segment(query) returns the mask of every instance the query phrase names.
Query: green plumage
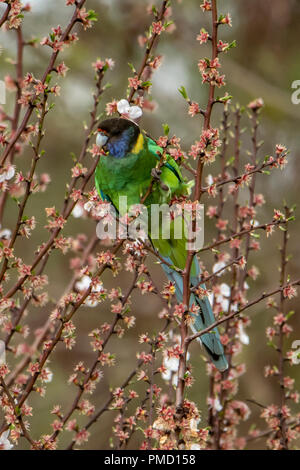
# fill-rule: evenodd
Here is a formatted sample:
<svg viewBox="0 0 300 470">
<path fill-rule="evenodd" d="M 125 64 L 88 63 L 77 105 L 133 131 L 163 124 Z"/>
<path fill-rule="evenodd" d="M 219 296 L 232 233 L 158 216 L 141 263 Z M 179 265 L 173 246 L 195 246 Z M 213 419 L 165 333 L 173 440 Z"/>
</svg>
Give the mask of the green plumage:
<svg viewBox="0 0 300 470">
<path fill-rule="evenodd" d="M 138 134 L 133 141 L 128 143 L 127 152 L 120 158 L 118 152 L 123 151 L 123 144 L 129 133 L 127 129 L 121 131 L 119 137 L 115 128 L 119 126 L 115 119 L 111 119 L 100 124 L 101 131 L 104 127 L 110 137 L 110 130 L 113 125 L 112 133 L 113 147 L 109 139 L 106 147 L 109 154 L 101 157 L 95 173 L 95 179 L 96 187 L 102 199 L 109 199 L 119 212 L 119 196 L 127 196 L 128 207 L 140 203 L 141 199 L 146 193 L 152 181 L 152 169 L 156 167 L 164 151 L 152 140 L 145 136 L 142 140 L 142 144 L 135 154 Z M 160 181 L 155 181 L 151 192 L 144 203 L 148 208 L 152 204 L 168 204 L 174 196 L 188 195 L 192 184 L 185 181 L 175 160 L 168 155 L 161 169 Z M 186 266 L 186 238 L 176 239 L 172 236 L 172 225 L 171 227 L 171 236 L 167 239 L 152 239 L 152 243 L 159 253 L 168 263 L 182 269 Z M 227 363 L 217 329 L 201 337 L 202 342 L 207 350 L 211 359 L 220 370 L 226 369 Z M 193 326 L 193 331 L 198 331 L 214 323 L 214 318 L 208 298 L 200 299 L 192 294 L 190 302 L 199 306 L 200 310 Z M 166 265 L 162 264 L 163 269 L 170 280 L 175 283 L 177 300 L 182 303 L 183 290 L 182 276 Z M 195 256 L 191 271 L 191 286 L 198 285 L 200 271 L 198 262 Z M 117 148 L 118 138 L 121 150 Z M 148 232 L 151 239 L 151 226 Z M 128 124 L 121 122 L 123 127 Z"/>
</svg>

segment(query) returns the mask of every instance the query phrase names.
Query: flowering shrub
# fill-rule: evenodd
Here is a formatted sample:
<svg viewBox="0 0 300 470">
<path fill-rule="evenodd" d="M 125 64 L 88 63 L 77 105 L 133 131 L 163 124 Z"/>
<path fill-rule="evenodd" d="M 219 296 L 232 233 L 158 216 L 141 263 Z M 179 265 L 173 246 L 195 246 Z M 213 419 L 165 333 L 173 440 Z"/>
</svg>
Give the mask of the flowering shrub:
<svg viewBox="0 0 300 470">
<path fill-rule="evenodd" d="M 66 435 L 68 449 L 79 448 L 87 443 L 91 434 L 99 432 L 94 424 L 102 422 L 104 413 L 113 413 L 115 423 L 108 433 L 114 449 L 126 449 L 134 436 L 140 449 L 245 449 L 249 442 L 261 439 L 269 449 L 295 448 L 300 430 L 300 416 L 293 403 L 299 403 L 299 395 L 287 370 L 299 362 L 298 353 L 288 347 L 293 312 L 289 308 L 289 300 L 296 296 L 300 279 L 290 279 L 288 271 L 288 241 L 295 209 L 291 207 L 276 208 L 263 223 L 258 222 L 259 211 L 265 203 L 265 195 L 256 191 L 257 179 L 286 168 L 288 152 L 284 145 L 275 144 L 273 154 L 262 158 L 259 137 L 259 119 L 263 106 L 263 99 L 256 99 L 245 108 L 231 105 L 231 96 L 221 91 L 227 81 L 222 71 L 222 56 L 236 46 L 235 41 L 227 42 L 218 37 L 232 22 L 230 15 L 217 13 L 217 0 L 204 0 L 200 8 L 211 20 L 211 30 L 201 29 L 195 40 L 201 45 L 211 45 L 211 58 L 200 58 L 198 64 L 203 86 L 208 87 L 208 101 L 204 108 L 190 97 L 183 85 L 179 90 L 187 105 L 187 119 L 201 119 L 201 131 L 190 149 L 164 125 L 164 134 L 155 140 L 195 182 L 190 203 L 206 200 L 206 216 L 214 224 L 215 236 L 199 251 L 202 271 L 200 285 L 190 288 L 189 277 L 195 251 L 189 251 L 184 270 L 177 270 L 183 279 L 183 302 L 176 303 L 174 282 L 158 285 L 148 260 L 150 253 L 160 265 L 165 262 L 147 241 L 121 240 L 98 240 L 96 233 L 91 239 L 81 234 L 66 235 L 70 216 L 83 218 L 92 225 L 103 218 L 105 208 L 93 186 L 93 175 L 103 151 L 95 136 L 100 112 L 110 116 L 119 116 L 139 122 L 143 113 L 155 109 L 150 97 L 152 75 L 160 66 L 162 57 L 154 52 L 160 36 L 171 33 L 174 27 L 170 2 L 162 1 L 159 7 L 149 7 L 150 27 L 138 40 L 145 53 L 137 70 L 132 64 L 126 97 L 117 96 L 111 102 L 101 103 L 107 89 L 106 76 L 114 67 L 114 60 L 96 58 L 92 66 L 95 76 L 93 103 L 79 156 L 74 158 L 61 208 L 45 207 L 47 236 L 30 254 L 30 264 L 21 249 L 41 221 L 31 214 L 29 203 L 36 193 L 49 191 L 50 175 L 38 172 L 40 159 L 48 157 L 42 149 L 47 118 L 60 94 L 61 80 L 71 71 L 60 56 L 97 20 L 96 12 L 88 9 L 88 0 L 66 0 L 70 18 L 65 27 L 55 26 L 40 43 L 40 48 L 50 48 L 51 54 L 41 78 L 23 70 L 23 50 L 36 44 L 23 38 L 23 24 L 31 8 L 18 0 L 2 0 L 0 25 L 18 36 L 16 76 L 5 76 L 6 88 L 15 94 L 14 115 L 8 115 L 3 107 L 0 112 L 1 169 L 0 174 L 0 214 L 1 224 L 9 201 L 16 202 L 16 221 L 14 227 L 1 227 L 0 310 L 1 341 L 0 346 L 0 402 L 1 406 L 0 449 L 18 448 L 26 440 L 31 449 L 61 449 L 61 435 Z M 249 341 L 247 330 L 255 307 L 262 302 L 269 322 L 266 332 L 268 347 L 273 348 L 272 363 L 265 366 L 265 375 L 278 389 L 278 402 L 261 404 L 254 399 L 242 400 L 238 394 L 240 377 L 248 372 L 240 354 Z M 131 312 L 131 297 L 134 291 L 145 297 L 155 295 L 162 305 L 159 311 L 153 313 L 153 331 L 142 333 L 136 345 L 136 360 L 131 372 L 99 402 L 96 398 L 99 382 L 122 365 L 122 356 L 116 360 L 113 338 L 123 339 L 139 320 Z M 86 307 L 97 309 L 99 316 L 88 338 L 94 361 L 80 360 L 74 367 L 68 381 L 73 394 L 66 408 L 60 404 L 62 390 L 55 389 L 55 405 L 45 392 L 54 378 L 57 348 L 63 344 L 65 353 L 70 355 L 83 334 L 75 323 Z M 207 377 L 198 377 L 192 370 L 190 345 L 218 325 L 229 366 L 225 372 L 219 372 L 205 356 Z M 260 270 L 254 264 L 260 249 L 261 236 L 271 240 L 281 230 L 280 273 L 277 285 L 258 295 L 251 294 Z M 71 250 L 76 256 L 71 261 L 72 276 L 67 281 L 63 295 L 55 300 L 49 297 L 47 287 L 52 281 L 47 274 L 48 261 L 57 253 L 62 257 Z M 209 294 L 216 320 L 209 328 L 192 334 L 188 328 L 198 307 L 186 308 L 193 290 L 200 298 Z M 38 395 L 46 402 L 52 418 L 51 429 L 46 424 L 40 436 L 32 424 L 37 411 L 31 404 L 32 395 Z M 199 410 L 199 404 L 189 399 L 188 393 L 201 379 L 210 382 L 206 410 Z M 249 120 L 253 148 L 246 157 L 241 145 L 242 119 Z M 244 424 L 251 414 L 251 405 L 260 407 L 265 427 L 252 426 L 247 432 Z M 28 169 L 20 170 L 17 158 L 26 148 L 31 148 L 32 157 Z M 131 274 L 132 279 L 125 291 L 118 285 L 117 276 L 122 270 Z M 212 125 L 212 114 L 216 105 L 222 108 L 222 121 L 219 126 Z M 45 322 L 37 321 L 33 311 L 36 306 L 48 314 Z M 108 303 L 111 313 L 110 322 L 101 322 L 101 313 Z M 104 278 L 107 273 L 116 278 L 114 288 L 107 288 Z M 202 256 L 205 253 L 212 255 L 205 266 Z M 33 343 L 28 340 L 32 329 L 35 337 Z M 73 31 L 77 24 L 84 30 Z M 156 170 L 158 175 L 162 159 Z"/>
</svg>

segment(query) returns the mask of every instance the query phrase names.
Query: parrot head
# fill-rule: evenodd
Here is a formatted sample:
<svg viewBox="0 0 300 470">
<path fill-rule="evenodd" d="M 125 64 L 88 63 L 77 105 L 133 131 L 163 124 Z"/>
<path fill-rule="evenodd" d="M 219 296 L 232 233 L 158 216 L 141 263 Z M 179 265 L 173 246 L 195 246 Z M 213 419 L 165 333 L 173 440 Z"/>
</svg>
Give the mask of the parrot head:
<svg viewBox="0 0 300 470">
<path fill-rule="evenodd" d="M 110 118 L 99 123 L 96 144 L 100 147 L 108 151 L 110 156 L 117 158 L 122 158 L 129 154 L 131 150 L 135 145 L 140 134 L 139 126 L 130 120 L 121 118 Z"/>
</svg>

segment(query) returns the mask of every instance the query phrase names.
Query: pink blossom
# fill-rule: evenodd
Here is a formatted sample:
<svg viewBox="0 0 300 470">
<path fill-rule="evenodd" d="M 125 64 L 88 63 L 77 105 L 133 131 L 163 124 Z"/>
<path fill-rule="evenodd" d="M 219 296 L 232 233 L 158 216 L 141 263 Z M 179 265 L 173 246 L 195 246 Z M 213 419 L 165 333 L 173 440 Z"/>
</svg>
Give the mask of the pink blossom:
<svg viewBox="0 0 300 470">
<path fill-rule="evenodd" d="M 248 108 L 253 109 L 251 110 L 256 111 L 264 106 L 264 102 L 262 98 L 259 98 L 253 101 L 248 104 Z"/>
<path fill-rule="evenodd" d="M 63 77 L 65 77 L 67 72 L 68 72 L 69 68 L 66 66 L 64 62 L 62 62 L 62 63 L 58 65 L 56 69 L 58 74 L 59 75 Z"/>
<path fill-rule="evenodd" d="M 211 0 L 204 0 L 202 4 L 199 6 L 201 7 L 203 11 L 210 11 L 212 8 L 211 4 Z"/>
<path fill-rule="evenodd" d="M 278 325 L 280 326 L 284 323 L 286 322 L 286 318 L 284 314 L 283 313 L 279 313 L 279 314 L 275 316 L 273 322 L 274 320 L 274 325 Z"/>
<path fill-rule="evenodd" d="M 211 219 L 217 215 L 218 210 L 217 206 L 209 206 L 207 211 L 206 214 L 210 219 Z"/>
<path fill-rule="evenodd" d="M 38 82 L 34 87 L 36 90 L 36 94 L 38 95 L 42 93 L 47 89 L 47 85 L 42 83 L 43 82 L 39 81 Z"/>
<path fill-rule="evenodd" d="M 283 294 L 285 298 L 292 299 L 292 298 L 297 296 L 297 289 L 293 286 L 289 285 L 283 289 Z"/>
<path fill-rule="evenodd" d="M 199 34 L 198 36 L 197 34 L 197 40 L 201 42 L 199 43 L 202 44 L 207 43 L 207 42 L 209 38 L 209 34 L 205 29 L 201 29 L 200 33 Z"/>
<path fill-rule="evenodd" d="M 128 80 L 129 82 L 129 86 L 135 90 L 137 90 L 140 85 L 141 87 L 142 81 L 136 76 L 134 77 L 129 77 Z"/>
<path fill-rule="evenodd" d="M 106 104 L 106 109 L 105 107 L 106 113 L 109 116 L 117 112 L 117 106 L 118 102 L 115 100 L 114 100 L 111 102 Z"/>
<path fill-rule="evenodd" d="M 159 22 L 153 22 L 152 25 L 152 29 L 154 34 L 159 35 L 164 31 L 164 26 L 163 26 L 161 21 L 157 21 Z"/>
<path fill-rule="evenodd" d="M 188 110 L 189 116 L 190 114 L 193 118 L 196 114 L 199 114 L 200 110 L 199 104 L 195 102 L 192 102 L 189 107 L 189 112 Z"/>
</svg>

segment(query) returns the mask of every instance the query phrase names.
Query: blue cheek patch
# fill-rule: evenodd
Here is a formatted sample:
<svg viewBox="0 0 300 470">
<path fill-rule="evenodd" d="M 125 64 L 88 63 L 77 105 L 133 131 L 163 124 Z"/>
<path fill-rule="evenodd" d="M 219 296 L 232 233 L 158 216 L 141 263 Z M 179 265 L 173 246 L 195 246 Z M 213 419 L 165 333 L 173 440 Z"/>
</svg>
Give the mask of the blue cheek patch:
<svg viewBox="0 0 300 470">
<path fill-rule="evenodd" d="M 107 146 L 109 152 L 113 157 L 117 158 L 121 158 L 125 157 L 125 156 L 129 150 L 129 144 L 132 137 L 132 131 L 133 130 L 129 129 L 123 132 L 123 133 L 118 140 L 114 140 L 108 141 Z"/>
</svg>

